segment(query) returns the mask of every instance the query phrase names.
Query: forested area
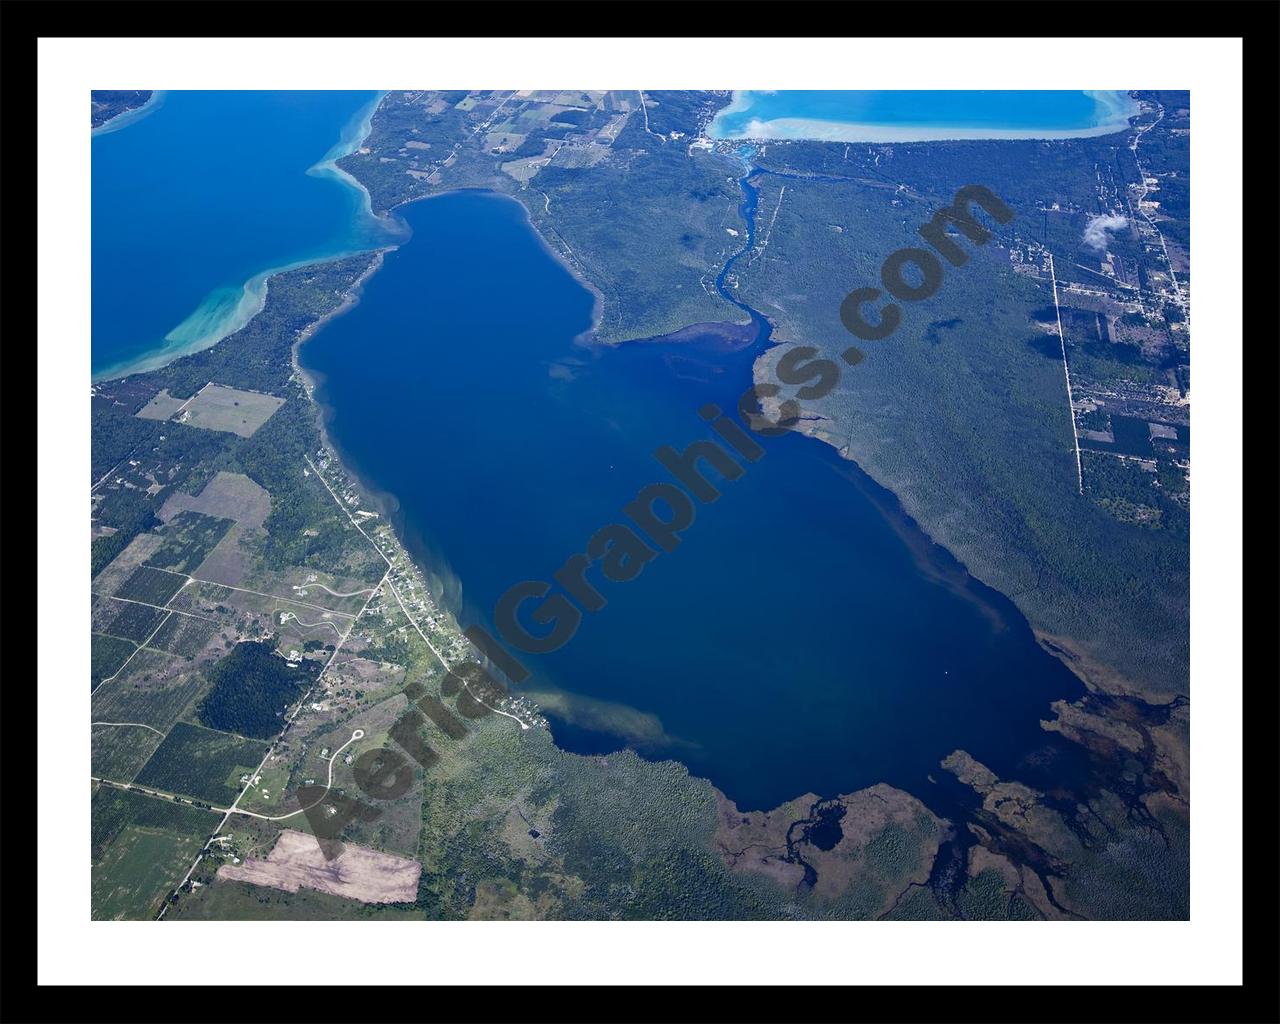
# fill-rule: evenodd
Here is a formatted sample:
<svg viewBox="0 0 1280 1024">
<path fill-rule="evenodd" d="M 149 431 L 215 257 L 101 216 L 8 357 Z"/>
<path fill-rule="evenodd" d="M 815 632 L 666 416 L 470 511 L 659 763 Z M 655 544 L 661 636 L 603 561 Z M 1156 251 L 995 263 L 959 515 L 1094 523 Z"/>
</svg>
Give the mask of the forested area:
<svg viewBox="0 0 1280 1024">
<path fill-rule="evenodd" d="M 291 663 L 276 653 L 274 641 L 243 641 L 205 673 L 214 686 L 201 702 L 198 709 L 200 720 L 209 727 L 261 739 L 270 738 L 281 730 L 283 712 L 301 697 L 319 674 L 321 664 L 309 659 Z"/>
</svg>

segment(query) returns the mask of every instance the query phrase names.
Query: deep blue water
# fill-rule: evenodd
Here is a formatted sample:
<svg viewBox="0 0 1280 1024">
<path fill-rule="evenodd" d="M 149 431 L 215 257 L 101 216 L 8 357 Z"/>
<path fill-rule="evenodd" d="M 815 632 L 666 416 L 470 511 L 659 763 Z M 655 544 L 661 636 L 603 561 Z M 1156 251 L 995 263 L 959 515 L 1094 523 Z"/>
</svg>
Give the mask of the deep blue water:
<svg viewBox="0 0 1280 1024">
<path fill-rule="evenodd" d="M 92 137 L 92 369 L 95 377 L 202 345 L 243 319 L 251 307 L 244 285 L 265 271 L 293 263 L 368 248 L 386 238 L 385 228 L 367 213 L 363 192 L 332 172 L 309 172 L 355 127 L 378 94 L 370 92 L 167 92 L 156 109 L 129 126 Z"/>
<path fill-rule="evenodd" d="M 715 119 L 712 135 L 730 139 L 752 134 L 751 124 L 795 120 L 835 125 L 856 124 L 933 130 L 948 128 L 993 129 L 1002 131 L 1039 130 L 1076 131 L 1114 123 L 1122 124 L 1132 105 L 1124 92 L 956 90 L 940 91 L 839 91 L 785 90 L 772 92 L 744 91 L 736 95 L 734 105 Z M 787 137 L 809 137 L 803 130 L 775 128 L 773 133 Z"/>
<path fill-rule="evenodd" d="M 713 503 L 700 506 L 678 549 L 654 559 L 632 583 L 611 583 L 591 574 L 609 605 L 588 617 L 568 645 L 549 656 L 521 655 L 539 686 L 628 706 L 661 719 L 666 738 L 635 745 L 649 757 L 676 757 L 721 787 L 744 808 L 767 808 L 810 790 L 828 796 L 885 780 L 930 799 L 940 758 L 962 747 L 999 773 L 1037 784 L 1066 780 L 1080 769 L 1078 750 L 1038 728 L 1051 700 L 1082 693 L 1078 680 L 1036 644 L 1024 619 L 1005 598 L 978 583 L 904 517 L 893 498 L 824 443 L 792 435 L 762 441 L 767 453 Z M 546 579 L 605 523 L 626 521 L 620 510 L 644 484 L 671 479 L 651 452 L 716 436 L 696 414 L 709 401 L 733 411 L 767 335 L 734 341 L 710 333 L 684 341 L 587 348 L 573 339 L 590 326 L 592 298 L 541 244 L 517 202 L 476 192 L 448 195 L 404 208 L 414 234 L 367 284 L 359 307 L 325 327 L 301 351 L 304 365 L 320 374 L 334 442 L 365 481 L 399 500 L 398 522 L 411 550 L 438 574 L 447 601 L 463 623 L 491 625 L 495 599 L 518 580 Z M 551 716 L 557 743 L 580 752 L 603 752 L 623 744 L 592 720 Z M 749 184 L 743 212 L 754 212 Z"/>
</svg>

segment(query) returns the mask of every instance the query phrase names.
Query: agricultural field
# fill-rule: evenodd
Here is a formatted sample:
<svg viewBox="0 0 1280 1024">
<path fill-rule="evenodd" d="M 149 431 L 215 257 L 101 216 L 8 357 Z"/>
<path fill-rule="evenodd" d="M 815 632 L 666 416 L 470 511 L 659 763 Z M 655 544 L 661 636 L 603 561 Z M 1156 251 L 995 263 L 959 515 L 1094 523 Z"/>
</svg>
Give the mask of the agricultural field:
<svg viewBox="0 0 1280 1024">
<path fill-rule="evenodd" d="M 157 652 L 143 651 L 129 664 L 130 678 L 123 677 L 108 684 L 93 695 L 92 707 L 95 721 L 136 721 L 164 732 L 188 710 L 208 683 L 199 674 L 168 670 L 176 661 Z M 132 681 L 136 662 L 139 682 Z"/>
<path fill-rule="evenodd" d="M 154 917 L 204 843 L 218 818 L 211 812 L 102 784 L 92 796 L 92 911 L 94 920 L 123 919 L 148 919 Z"/>
<path fill-rule="evenodd" d="M 92 727 L 91 769 L 94 776 L 119 782 L 132 782 L 138 773 L 160 744 L 164 736 L 160 732 L 140 724 L 117 724 L 95 723 Z"/>
<path fill-rule="evenodd" d="M 94 633 L 91 638 L 91 686 L 94 690 L 105 680 L 115 675 L 136 650 L 136 645 L 123 639 Z"/>
<path fill-rule="evenodd" d="M 219 878 L 180 899 L 168 917 L 174 920 L 315 920 L 319 921 L 350 920 L 428 920 L 429 914 L 417 905 L 385 904 L 368 904 L 306 887 L 292 893 L 276 888 Z"/>
<path fill-rule="evenodd" d="M 193 660 L 217 635 L 221 624 L 216 620 L 183 613 L 173 612 L 148 641 L 148 647 Z"/>
<path fill-rule="evenodd" d="M 140 566 L 110 595 L 121 599 L 137 601 L 164 607 L 182 587 L 185 581 L 181 575 L 156 569 L 144 564 Z"/>
<path fill-rule="evenodd" d="M 106 598 L 95 602 L 93 621 L 94 631 L 102 635 L 113 637 L 141 645 L 150 638 L 169 614 L 164 609 L 145 604 L 114 598 Z"/>
<path fill-rule="evenodd" d="M 145 648 L 137 651 L 120 671 L 97 686 L 93 691 L 91 704 L 94 721 L 134 721 L 143 723 L 164 732 L 183 714 L 197 695 L 207 684 L 200 674 L 189 671 L 185 660 L 151 648 Z"/>
<path fill-rule="evenodd" d="M 266 743 L 186 723 L 176 723 L 134 780 L 139 785 L 188 796 L 218 806 L 228 806 L 243 787 L 239 776 L 253 773 L 269 748 Z"/>
</svg>

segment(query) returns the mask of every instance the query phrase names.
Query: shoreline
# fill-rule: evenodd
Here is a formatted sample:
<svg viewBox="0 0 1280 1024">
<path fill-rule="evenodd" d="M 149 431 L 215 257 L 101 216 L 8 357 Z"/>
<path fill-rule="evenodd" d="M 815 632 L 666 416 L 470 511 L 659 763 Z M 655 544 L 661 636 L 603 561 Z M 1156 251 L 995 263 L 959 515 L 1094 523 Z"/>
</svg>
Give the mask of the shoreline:
<svg viewBox="0 0 1280 1024">
<path fill-rule="evenodd" d="M 573 338 L 573 344 L 585 347 L 599 346 L 607 348 L 633 343 L 673 340 L 695 327 L 708 326 L 736 329 L 748 327 L 752 322 L 749 318 L 745 321 L 720 320 L 684 325 L 673 330 L 651 334 L 637 333 L 614 340 L 608 340 L 600 337 L 605 300 L 603 292 L 577 263 L 576 254 L 564 243 L 567 254 L 554 245 L 535 217 L 536 207 L 524 198 L 524 194 L 531 190 L 523 188 L 514 193 L 502 192 L 495 188 L 478 185 L 446 188 L 428 195 L 413 196 L 393 203 L 380 213 L 375 210 L 372 214 L 375 218 L 392 217 L 398 211 L 411 205 L 462 192 L 479 192 L 515 202 L 523 209 L 527 225 L 543 247 L 573 278 L 576 282 L 593 296 L 592 320 L 590 325 Z M 358 182 L 359 180 L 338 166 L 337 170 Z M 734 308 L 732 303 L 726 301 L 724 305 Z M 369 117 L 370 131 L 373 113 Z"/>
<path fill-rule="evenodd" d="M 314 388 L 321 382 L 300 363 L 299 352 L 301 346 L 332 320 L 348 312 L 359 304 L 364 284 L 382 267 L 386 253 L 394 250 L 394 245 L 376 250 L 373 254 L 369 264 L 344 292 L 342 302 L 336 307 L 313 321 L 301 330 L 290 348 L 291 365 L 310 397 Z"/>
<path fill-rule="evenodd" d="M 390 524 L 400 547 L 427 580 L 438 582 L 441 593 L 437 601 L 455 626 L 462 607 L 460 596 L 462 581 L 442 557 L 440 565 L 429 568 L 413 557 L 403 530 L 400 498 L 371 481 L 335 440 L 328 429 L 333 408 L 323 399 L 324 376 L 301 365 L 299 348 L 328 322 L 358 305 L 362 286 L 382 267 L 385 254 L 398 249 L 402 242 L 380 248 L 371 264 L 349 288 L 340 306 L 305 328 L 292 347 L 292 361 L 310 401 L 316 406 L 322 442 L 333 454 L 341 469 L 354 481 L 368 503 Z M 476 192 L 515 203 L 521 208 L 526 227 L 541 246 L 593 299 L 591 323 L 570 341 L 576 347 L 609 349 L 631 344 L 678 342 L 695 332 L 713 333 L 732 349 L 755 343 L 756 334 L 744 337 L 755 321 L 715 321 L 686 325 L 671 332 L 651 336 L 640 334 L 614 341 L 600 340 L 597 335 L 602 319 L 604 293 L 574 262 L 552 244 L 535 221 L 532 207 L 517 195 L 509 195 L 491 188 L 467 186 L 401 200 L 374 217 L 391 217 L 404 208 L 461 193 Z"/>
<path fill-rule="evenodd" d="M 389 523 L 405 556 L 429 580 L 438 581 L 442 592 L 438 600 L 456 628 L 456 612 L 449 606 L 449 580 L 454 581 L 460 591 L 461 581 L 447 564 L 438 572 L 413 557 L 404 535 L 400 501 L 396 495 L 379 487 L 356 467 L 355 460 L 338 445 L 328 429 L 332 410 L 322 398 L 324 376 L 301 365 L 300 347 L 328 323 L 359 305 L 364 285 L 382 268 L 386 254 L 395 250 L 411 235 L 407 229 L 403 240 L 374 249 L 340 253 L 322 259 L 304 260 L 263 272 L 245 284 L 246 295 L 255 282 L 260 282 L 261 292 L 250 315 L 234 329 L 241 329 L 265 304 L 270 276 L 290 270 L 330 262 L 371 250 L 371 262 L 346 291 L 340 305 L 305 327 L 291 347 L 291 363 L 310 401 L 315 405 L 320 438 L 346 475 L 357 484 L 365 499 Z M 491 188 L 470 187 L 449 189 L 400 201 L 380 213 L 372 211 L 371 193 L 359 180 L 335 162 L 355 151 L 372 130 L 372 120 L 387 92 L 381 92 L 348 123 L 357 127 L 355 131 L 344 130 L 343 137 L 308 173 L 322 169 L 361 191 L 366 213 L 380 221 L 392 221 L 400 208 L 462 192 L 476 191 L 517 203 L 523 211 L 525 223 L 542 246 L 593 298 L 592 323 L 572 340 L 575 345 L 611 348 L 632 343 L 677 342 L 699 330 L 717 334 L 729 345 L 752 344 L 758 339 L 740 336 L 753 322 L 749 317 L 743 324 L 727 320 L 687 325 L 674 331 L 652 336 L 639 335 L 616 341 L 598 340 L 605 295 L 575 262 L 570 249 L 567 255 L 554 245 L 537 223 L 533 207 L 519 195 L 510 195 Z M 1079 652 L 1067 646 L 1067 638 L 1053 638 L 1055 642 L 1045 647 L 1090 691 L 1097 690 L 1143 699 L 1141 694 L 1113 671 L 1096 664 L 1086 673 Z M 925 539 L 950 554 L 964 573 L 1009 600 L 1039 640 L 1049 636 L 1036 626 L 1018 602 L 1001 588 L 973 574 L 966 563 L 950 547 L 924 529 L 918 520 L 903 505 L 900 509 Z M 833 448 L 839 456 L 866 473 L 861 464 L 813 424 L 800 432 Z M 753 365 L 754 379 L 767 352 L 785 343 L 774 335 Z M 221 337 L 192 349 L 167 356 L 158 366 L 216 344 Z M 1098 676 L 1111 676 L 1111 686 L 1099 685 Z M 885 488 L 900 501 L 897 493 Z"/>
<path fill-rule="evenodd" d="M 315 421 L 322 445 L 346 480 L 359 492 L 362 504 L 372 509 L 391 529 L 395 544 L 428 584 L 438 580 L 442 594 L 432 593 L 432 597 L 452 628 L 461 633 L 461 628 L 446 593 L 448 580 L 461 581 L 446 564 L 443 572 L 430 567 L 414 555 L 405 535 L 400 499 L 394 493 L 378 486 L 359 466 L 356 460 L 335 439 L 328 427 L 336 409 L 327 400 L 324 393 L 325 375 L 304 365 L 301 358 L 301 348 L 330 322 L 356 308 L 362 299 L 364 286 L 382 267 L 387 254 L 396 250 L 399 245 L 389 245 L 375 251 L 368 265 L 346 289 L 341 304 L 302 328 L 290 349 L 291 367 L 308 401 L 314 407 Z"/>
<path fill-rule="evenodd" d="M 998 128 L 959 125 L 937 126 L 826 120 L 818 118 L 788 117 L 765 120 L 753 119 L 733 133 L 721 134 L 717 125 L 723 118 L 749 110 L 753 102 L 748 90 L 735 90 L 732 102 L 717 112 L 708 129 L 708 137 L 717 141 L 802 141 L 878 144 L 950 141 L 998 141 L 1031 140 L 1047 141 L 1097 137 L 1129 130 L 1131 119 L 1140 112 L 1137 102 L 1130 97 L 1128 103 L 1113 102 L 1113 98 L 1085 90 L 1097 102 L 1106 108 L 1104 120 L 1097 124 L 1073 128 L 1032 127 L 1028 128 Z"/>
<path fill-rule="evenodd" d="M 361 212 L 377 224 L 395 244 L 348 249 L 327 254 L 301 257 L 288 263 L 263 269 L 243 283 L 240 296 L 232 309 L 215 317 L 207 328 L 193 336 L 187 336 L 208 317 L 211 303 L 218 309 L 218 296 L 234 292 L 234 288 L 214 288 L 194 310 L 164 337 L 165 345 L 90 374 L 92 384 L 157 370 L 183 357 L 209 348 L 245 327 L 264 308 L 271 278 L 280 273 L 337 261 L 367 252 L 384 252 L 407 240 L 409 231 L 389 213 L 381 216 L 373 212 L 371 195 L 363 183 L 337 165 L 337 160 L 356 151 L 371 132 L 372 118 L 386 93 L 380 91 L 371 102 L 356 112 L 343 128 L 337 142 L 304 173 L 317 177 L 328 177 L 359 193 Z M 145 110 L 165 94 L 158 91 L 147 104 L 121 114 L 94 131 L 95 135 L 126 116 Z"/>
<path fill-rule="evenodd" d="M 91 137 L 110 134 L 125 128 L 148 116 L 162 105 L 166 94 L 166 90 L 153 90 L 151 95 L 146 102 L 138 106 L 123 111 L 97 126 L 91 126 Z"/>
<path fill-rule="evenodd" d="M 718 141 L 804 141 L 879 144 L 925 142 L 996 141 L 1032 140 L 1049 141 L 1096 137 L 1128 131 L 1128 122 L 1073 129 L 914 128 L 909 126 L 827 121 L 795 118 L 781 118 L 765 122 L 751 121 L 742 135 L 720 137 Z"/>
<path fill-rule="evenodd" d="M 828 122 L 798 118 L 778 118 L 767 122 L 751 122 L 743 135 L 722 137 L 721 142 L 864 142 L 873 145 L 895 142 L 958 142 L 1065 141 L 1074 138 L 1091 138 L 1129 131 L 1129 124 L 1098 124 L 1090 128 L 910 128 L 905 125 L 844 122 Z M 757 125 L 766 131 L 750 131 Z"/>
<path fill-rule="evenodd" d="M 360 180 L 340 166 L 338 161 L 356 152 L 372 132 L 372 119 L 387 94 L 385 90 L 377 93 L 370 103 L 356 113 L 340 133 L 339 140 L 320 160 L 306 171 L 308 175 L 333 178 L 358 191 L 362 197 L 362 212 L 371 219 L 380 223 L 388 230 L 393 230 L 395 223 L 390 211 L 384 216 L 373 211 L 371 194 Z"/>
<path fill-rule="evenodd" d="M 304 366 L 300 356 L 301 348 L 327 324 L 357 307 L 361 300 L 364 286 L 382 267 L 386 254 L 397 247 L 389 246 L 375 252 L 368 265 L 348 286 L 339 305 L 311 322 L 299 332 L 290 349 L 291 367 L 308 400 L 314 407 L 316 422 L 322 445 L 331 452 L 340 469 L 356 482 L 364 497 L 388 523 L 395 524 L 389 506 L 399 507 L 399 503 L 395 496 L 370 485 L 364 476 L 357 472 L 350 457 L 345 454 L 330 434 L 329 423 L 333 408 L 317 395 L 324 387 L 325 375 Z M 397 543 L 409 552 L 397 530 Z M 421 565 L 418 570 L 426 572 Z"/>
<path fill-rule="evenodd" d="M 424 196 L 417 196 L 402 200 L 387 208 L 385 215 L 389 216 L 401 209 L 419 203 L 424 203 L 450 195 L 468 192 L 480 193 L 511 201 L 521 207 L 527 224 L 533 235 L 550 255 L 573 277 L 576 282 L 593 296 L 593 303 L 590 326 L 573 338 L 574 345 L 590 346 L 603 319 L 604 296 L 600 288 L 587 278 L 578 267 L 550 242 L 534 220 L 532 208 L 518 196 L 504 193 L 492 188 L 477 186 L 466 186 L 447 189 Z M 609 346 L 627 342 L 606 342 L 595 339 L 594 344 Z"/>
<path fill-rule="evenodd" d="M 824 415 L 813 413 L 796 428 L 794 432 L 827 446 L 843 461 L 851 464 L 870 481 L 898 501 L 897 511 L 924 540 L 946 553 L 968 577 L 1009 601 L 1024 620 L 1041 648 L 1062 663 L 1079 681 L 1087 692 L 1134 699 L 1153 705 L 1178 696 L 1190 698 L 1175 688 L 1167 692 L 1150 692 L 1092 654 L 1083 640 L 1054 633 L 1033 619 L 1031 612 L 1023 604 L 1024 592 L 1014 592 L 971 567 L 969 560 L 962 556 L 964 545 L 926 528 L 919 510 L 908 506 L 899 490 L 883 482 L 854 456 L 847 442 L 843 442 L 829 429 L 833 421 Z M 771 368 L 765 362 L 772 347 L 797 343 L 776 340 L 776 336 L 770 339 L 772 345 L 760 353 L 752 365 L 753 384 L 768 383 Z M 764 408 L 772 414 L 778 411 L 767 402 Z M 893 522 L 892 517 L 885 511 L 886 518 Z"/>
<path fill-rule="evenodd" d="M 1087 644 L 1076 638 L 1053 633 L 1033 620 L 1031 612 L 1022 605 L 1023 592 L 1012 592 L 996 581 L 979 574 L 961 554 L 961 545 L 926 528 L 917 510 L 908 508 L 898 491 L 883 483 L 866 468 L 828 428 L 833 421 L 816 413 L 801 423 L 794 432 L 830 447 L 841 460 L 850 464 L 899 503 L 897 513 L 927 542 L 945 552 L 968 577 L 1009 601 L 1024 620 L 1042 649 L 1059 661 L 1077 678 L 1087 692 L 1132 699 L 1154 706 L 1179 696 L 1189 700 L 1189 695 L 1173 689 L 1166 693 L 1148 691 L 1087 651 Z M 762 354 L 753 367 L 753 380 L 758 384 L 767 380 Z M 896 521 L 886 511 L 885 516 L 892 522 Z"/>
<path fill-rule="evenodd" d="M 207 333 L 186 341 L 176 341 L 135 359 L 117 364 L 91 375 L 91 383 L 95 384 L 124 378 L 136 374 L 156 371 L 182 358 L 208 349 L 246 327 L 264 308 L 269 290 L 270 279 L 280 274 L 312 266 L 320 266 L 365 253 L 382 252 L 396 247 L 392 245 L 368 250 L 362 249 L 348 250 L 317 258 L 305 258 L 259 272 L 245 282 L 233 316 L 225 316 L 217 321 L 218 327 Z M 184 325 L 196 321 L 201 311 L 199 307 L 171 333 L 167 340 Z"/>
</svg>

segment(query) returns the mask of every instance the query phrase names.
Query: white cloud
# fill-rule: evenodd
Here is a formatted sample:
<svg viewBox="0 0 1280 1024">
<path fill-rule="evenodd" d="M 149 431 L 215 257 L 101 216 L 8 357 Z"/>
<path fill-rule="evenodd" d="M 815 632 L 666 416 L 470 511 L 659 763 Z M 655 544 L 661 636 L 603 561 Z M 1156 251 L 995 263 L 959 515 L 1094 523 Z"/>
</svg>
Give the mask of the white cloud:
<svg viewBox="0 0 1280 1024">
<path fill-rule="evenodd" d="M 1128 221 L 1126 217 L 1118 215 L 1099 215 L 1091 218 L 1085 228 L 1082 240 L 1084 245 L 1099 252 L 1106 251 L 1110 238 L 1110 233 L 1118 231 L 1128 226 Z"/>
<path fill-rule="evenodd" d="M 754 139 L 770 139 L 783 137 L 776 130 L 772 123 L 758 118 L 752 118 L 740 134 L 743 137 Z"/>
</svg>

